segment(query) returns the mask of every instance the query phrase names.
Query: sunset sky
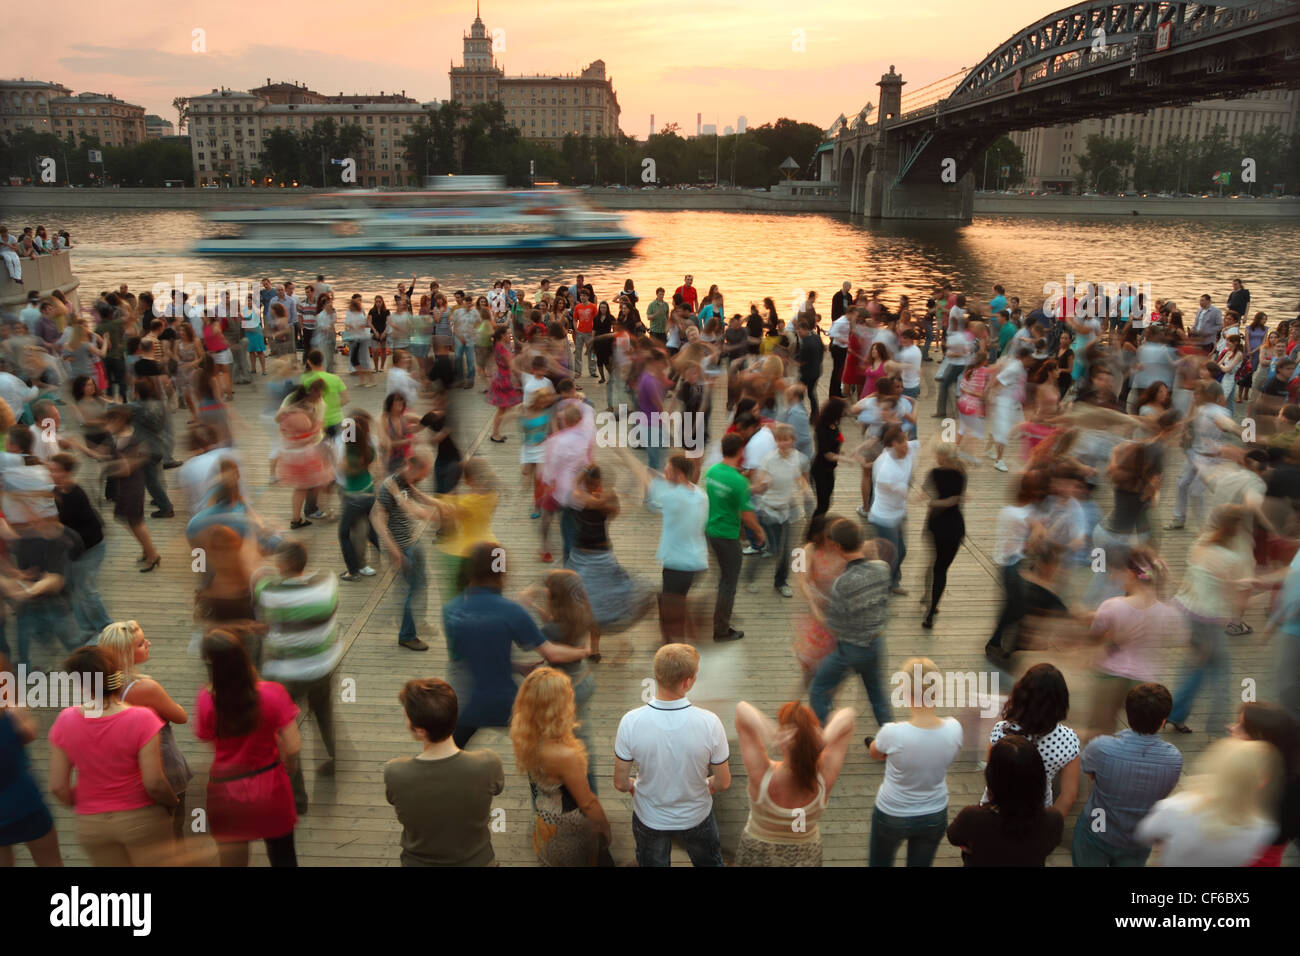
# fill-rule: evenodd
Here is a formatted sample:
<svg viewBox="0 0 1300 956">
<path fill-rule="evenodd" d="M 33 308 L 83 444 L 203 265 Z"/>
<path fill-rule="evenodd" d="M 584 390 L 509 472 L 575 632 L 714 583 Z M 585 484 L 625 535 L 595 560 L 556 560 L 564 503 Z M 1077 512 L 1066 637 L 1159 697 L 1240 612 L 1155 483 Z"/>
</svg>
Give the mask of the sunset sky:
<svg viewBox="0 0 1300 956">
<path fill-rule="evenodd" d="M 1011 0 L 979 6 L 963 0 L 918 0 L 903 4 L 841 0 L 579 0 L 485 1 L 481 14 L 489 31 L 503 29 L 505 50 L 497 56 L 508 75 L 576 73 L 593 59 L 604 58 L 622 109 L 622 131 L 644 139 L 653 112 L 657 128 L 674 121 L 693 134 L 697 112 L 724 128 L 743 114 L 751 127 L 785 116 L 826 126 L 840 113 L 851 115 L 876 98 L 875 83 L 892 63 L 913 89 L 977 63 L 1012 33 L 1066 4 L 1061 0 Z M 173 97 L 205 93 L 218 86 L 245 90 L 271 80 L 299 81 L 322 93 L 400 91 L 423 101 L 449 96 L 448 65 L 462 60 L 462 36 L 474 19 L 474 2 L 387 0 L 376 3 L 284 0 L 262 3 L 141 0 L 130 4 L 42 0 L 10 5 L 0 46 L 4 77 L 55 80 L 75 90 L 110 93 L 174 121 Z M 195 30 L 201 30 L 206 52 L 193 52 Z M 802 31 L 804 50 L 796 51 L 796 31 Z"/>
</svg>

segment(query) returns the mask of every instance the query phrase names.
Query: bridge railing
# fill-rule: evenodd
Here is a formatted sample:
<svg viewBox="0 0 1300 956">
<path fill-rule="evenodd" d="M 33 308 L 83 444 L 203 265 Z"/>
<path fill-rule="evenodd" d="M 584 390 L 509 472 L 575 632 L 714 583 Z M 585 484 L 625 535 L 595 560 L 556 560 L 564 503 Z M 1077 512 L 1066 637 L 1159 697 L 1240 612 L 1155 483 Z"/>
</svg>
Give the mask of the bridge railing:
<svg viewBox="0 0 1300 956">
<path fill-rule="evenodd" d="M 901 113 L 899 120 L 914 121 L 972 104 L 986 98 L 1003 95 L 1015 89 L 1015 75 L 1020 74 L 1020 89 L 1092 70 L 1113 68 L 1120 61 L 1136 62 L 1135 47 L 1140 44 L 1143 53 L 1151 52 L 1155 34 L 1153 30 L 1143 30 L 1109 35 L 1103 50 L 1093 50 L 1091 40 L 1081 40 L 1074 44 L 1027 57 L 1012 69 L 1010 64 L 1000 76 L 979 88 L 937 99 L 930 103 L 919 102 Z M 1174 50 L 1209 37 L 1259 23 L 1283 12 L 1295 12 L 1296 0 L 1259 0 L 1251 6 L 1218 7 L 1207 11 L 1212 5 L 1179 5 L 1173 8 L 1170 49 Z"/>
</svg>

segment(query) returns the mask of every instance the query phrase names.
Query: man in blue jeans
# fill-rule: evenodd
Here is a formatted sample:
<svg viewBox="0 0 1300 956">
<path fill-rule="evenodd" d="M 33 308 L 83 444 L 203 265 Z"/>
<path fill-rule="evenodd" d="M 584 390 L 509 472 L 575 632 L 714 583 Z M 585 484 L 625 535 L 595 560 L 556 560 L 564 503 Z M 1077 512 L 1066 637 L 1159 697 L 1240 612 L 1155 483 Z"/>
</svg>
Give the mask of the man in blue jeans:
<svg viewBox="0 0 1300 956">
<path fill-rule="evenodd" d="M 432 457 L 426 449 L 417 449 L 403 464 L 402 468 L 384 481 L 371 512 L 371 522 L 383 548 L 402 576 L 406 592 L 398 638 L 399 645 L 409 650 L 428 651 L 428 645 L 419 638 L 417 621 L 424 621 L 427 593 L 427 556 L 419 540 L 420 524 L 440 513 L 440 506 L 436 500 L 418 489 L 418 485 L 427 478 L 432 468 Z"/>
<path fill-rule="evenodd" d="M 1151 848 L 1135 841 L 1136 827 L 1156 803 L 1168 796 L 1178 783 L 1184 761 L 1179 749 L 1158 736 L 1172 709 L 1172 698 L 1165 686 L 1145 682 L 1130 689 L 1124 703 L 1130 727 L 1116 734 L 1097 737 L 1088 744 L 1081 755 L 1081 770 L 1094 781 L 1090 797 L 1074 826 L 1072 861 L 1075 867 L 1145 867 Z"/>
<path fill-rule="evenodd" d="M 720 839 L 713 811 L 713 795 L 730 787 L 728 736 L 720 719 L 713 713 L 693 706 L 686 696 L 698 677 L 699 654 L 691 645 L 676 643 L 662 646 L 654 657 L 655 695 L 646 705 L 628 712 L 621 720 L 615 738 L 614 786 L 618 791 L 633 794 L 633 830 L 639 867 L 669 867 L 673 837 L 680 839 L 694 867 L 723 867 Z M 631 777 L 633 763 L 638 766 L 638 777 Z"/>
<path fill-rule="evenodd" d="M 827 544 L 842 553 L 847 562 L 844 572 L 832 584 L 826 614 L 826 626 L 836 639 L 836 647 L 824 658 L 810 685 L 810 706 L 824 725 L 831 709 L 833 695 L 848 672 L 856 671 L 861 678 L 878 724 L 882 726 L 894 719 L 882 675 L 884 652 L 883 628 L 886 622 L 890 587 L 890 566 L 875 558 L 874 545 L 864 541 L 858 523 L 841 518 L 826 530 Z"/>
</svg>

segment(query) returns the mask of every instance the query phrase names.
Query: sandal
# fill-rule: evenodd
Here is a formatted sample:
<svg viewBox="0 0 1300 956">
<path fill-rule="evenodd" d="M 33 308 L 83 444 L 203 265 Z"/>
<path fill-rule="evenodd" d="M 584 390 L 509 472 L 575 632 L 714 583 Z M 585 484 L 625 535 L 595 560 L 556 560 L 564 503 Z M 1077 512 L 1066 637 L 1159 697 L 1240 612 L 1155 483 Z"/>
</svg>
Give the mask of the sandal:
<svg viewBox="0 0 1300 956">
<path fill-rule="evenodd" d="M 1167 722 L 1167 724 L 1170 728 L 1179 733 L 1188 734 L 1195 733 L 1188 725 L 1181 723 Z"/>
<path fill-rule="evenodd" d="M 1238 636 L 1253 633 L 1253 629 L 1250 625 L 1243 621 L 1236 621 L 1228 624 L 1225 628 L 1226 633 L 1233 636 Z"/>
<path fill-rule="evenodd" d="M 507 441 L 507 437 L 503 437 L 499 438 L 493 436 L 489 436 L 490 441 L 494 443 L 504 443 Z"/>
</svg>

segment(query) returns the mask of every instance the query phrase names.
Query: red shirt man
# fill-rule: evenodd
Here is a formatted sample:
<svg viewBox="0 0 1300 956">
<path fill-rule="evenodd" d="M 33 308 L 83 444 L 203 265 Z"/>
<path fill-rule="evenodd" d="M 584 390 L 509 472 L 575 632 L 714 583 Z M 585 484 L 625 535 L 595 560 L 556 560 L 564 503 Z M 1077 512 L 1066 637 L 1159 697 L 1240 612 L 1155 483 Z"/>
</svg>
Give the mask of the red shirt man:
<svg viewBox="0 0 1300 956">
<path fill-rule="evenodd" d="M 678 287 L 674 293 L 682 296 L 683 301 L 689 304 L 692 312 L 698 312 L 698 291 L 693 285 L 693 276 L 687 274 L 683 285 Z"/>
<path fill-rule="evenodd" d="M 593 303 L 586 301 L 584 296 L 584 301 L 573 307 L 574 328 L 577 333 L 588 334 L 593 333 L 593 324 L 599 308 Z"/>
</svg>

